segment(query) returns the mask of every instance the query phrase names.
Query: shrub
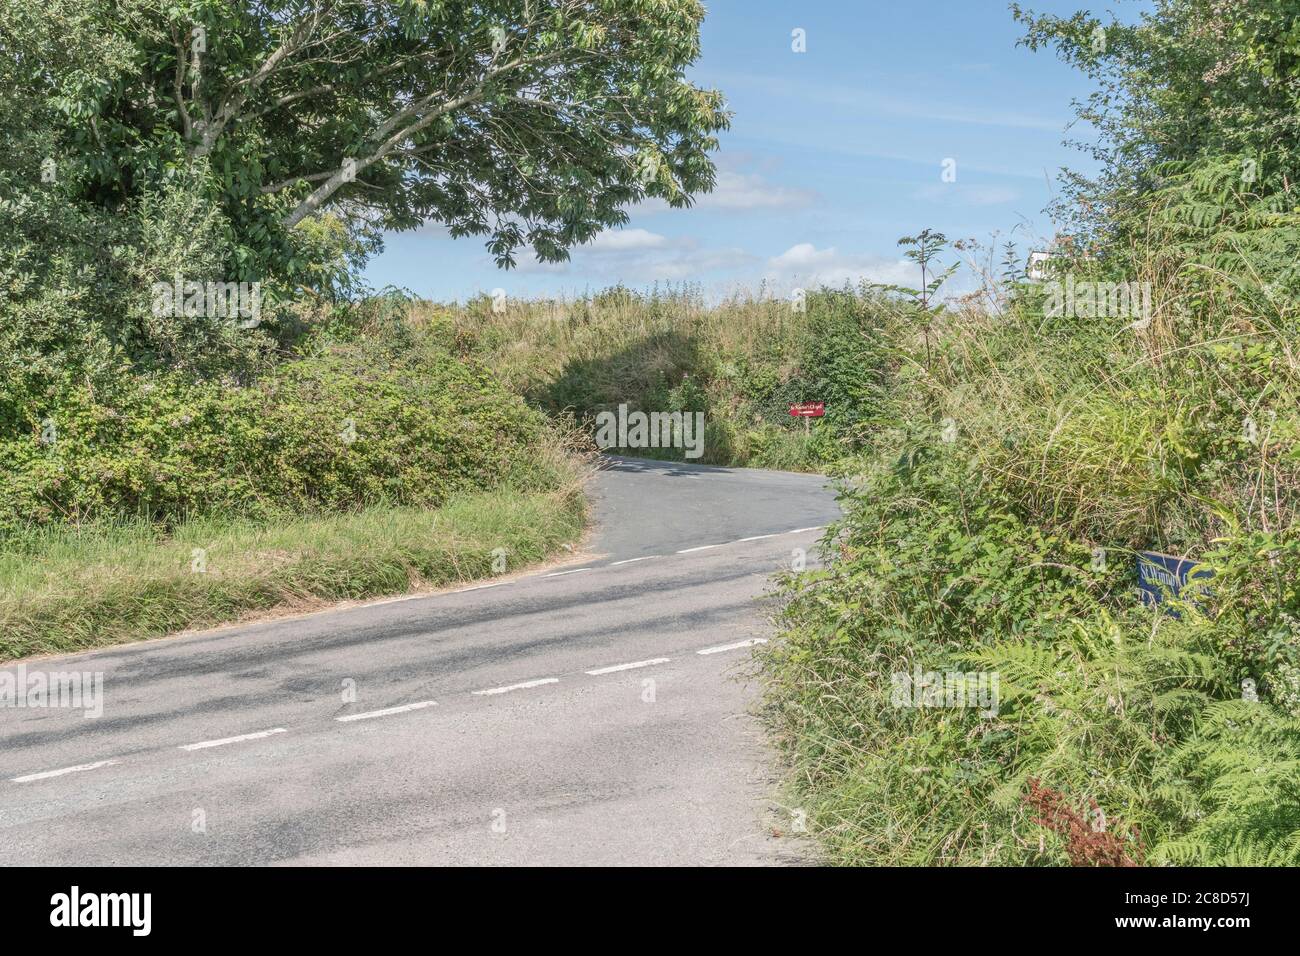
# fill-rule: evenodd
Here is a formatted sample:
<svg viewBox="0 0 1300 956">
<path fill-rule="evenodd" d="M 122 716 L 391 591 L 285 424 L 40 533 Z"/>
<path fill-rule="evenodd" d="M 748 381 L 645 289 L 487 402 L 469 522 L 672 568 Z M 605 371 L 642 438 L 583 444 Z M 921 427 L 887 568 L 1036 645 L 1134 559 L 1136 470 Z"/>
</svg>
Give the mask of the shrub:
<svg viewBox="0 0 1300 956">
<path fill-rule="evenodd" d="M 919 441 L 892 463 L 878 463 L 844 499 L 846 512 L 829 569 L 791 578 L 783 615 L 784 637 L 766 656 L 771 720 L 790 758 L 794 804 L 805 808 L 835 861 L 859 863 L 1036 864 L 1083 860 L 1077 833 L 1024 801 L 1039 784 L 1061 795 L 1053 805 L 1091 819 L 1094 804 L 1105 839 L 1090 862 L 1127 858 L 1205 862 L 1300 860 L 1300 780 L 1287 735 L 1291 687 L 1260 642 L 1265 620 L 1285 621 L 1296 614 L 1294 533 L 1269 542 L 1288 578 L 1279 590 L 1258 562 L 1258 541 L 1234 540 L 1205 555 L 1217 572 L 1213 595 L 1177 605 L 1181 618 L 1143 607 L 1132 594 L 1132 562 L 1115 553 L 1104 571 L 1094 571 L 1086 543 L 1041 529 L 1016 516 L 1014 502 L 968 463 L 961 449 Z M 999 703 L 992 717 L 971 710 L 898 707 L 892 675 L 925 672 L 998 674 Z M 1245 677 L 1259 678 L 1260 701 L 1239 701 Z M 1253 772 L 1262 773 L 1260 797 L 1241 800 Z"/>
<path fill-rule="evenodd" d="M 1175 174 L 1154 194 L 1142 249 L 1066 264 L 1077 276 L 1151 281 L 1153 310 L 1148 318 L 1048 316 L 1033 286 L 985 290 L 1000 311 L 965 305 L 942 316 L 930 362 L 907 336 L 898 336 L 889 402 L 899 418 L 863 457 L 846 465 L 845 518 L 830 539 L 831 568 L 788 581 L 784 639 L 767 650 L 770 718 L 791 760 L 793 794 L 837 862 L 1028 864 L 1138 860 L 1201 864 L 1300 863 L 1300 772 L 1294 730 L 1300 711 L 1300 362 L 1296 354 L 1295 249 L 1300 223 L 1267 189 L 1264 200 L 1234 187 L 1223 163 Z M 972 670 L 1000 676 L 1001 705 L 992 719 L 968 711 L 893 707 L 891 674 Z M 1215 574 L 1209 594 L 1170 605 L 1177 617 L 1141 606 L 1133 594 L 1137 549 L 1190 555 Z M 1122 822 L 1121 842 L 1091 838 L 1071 824 L 1095 806 L 1106 820 Z"/>
<path fill-rule="evenodd" d="M 39 410 L 28 408 L 23 429 L 2 439 L 7 481 L 0 488 L 0 528 L 11 534 L 27 523 L 75 522 L 125 516 L 165 522 L 193 514 L 287 514 L 354 509 L 377 503 L 437 505 L 458 491 L 512 485 L 543 488 L 550 479 L 544 459 L 536 453 L 548 435 L 543 418 L 501 389 L 484 369 L 457 360 L 435 347 L 410 348 L 371 338 L 286 362 L 249 385 L 233 381 L 193 382 L 174 372 L 137 377 L 123 370 L 110 387 L 74 384 Z"/>
</svg>

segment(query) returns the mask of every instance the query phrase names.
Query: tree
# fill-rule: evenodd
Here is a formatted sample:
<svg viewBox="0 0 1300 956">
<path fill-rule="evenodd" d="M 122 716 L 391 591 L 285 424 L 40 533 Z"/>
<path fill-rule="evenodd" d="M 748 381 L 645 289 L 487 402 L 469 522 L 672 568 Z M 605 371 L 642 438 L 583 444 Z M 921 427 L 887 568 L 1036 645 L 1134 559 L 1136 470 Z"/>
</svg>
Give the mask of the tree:
<svg viewBox="0 0 1300 956">
<path fill-rule="evenodd" d="M 16 43 L 0 46 L 21 96 L 32 97 L 55 129 L 71 198 L 112 210 L 182 175 L 211 177 L 233 235 L 232 278 L 301 277 L 307 267 L 293 229 L 326 212 L 343 220 L 360 236 L 441 221 L 453 236 L 482 235 L 499 264 L 511 267 L 520 247 L 531 246 L 542 261 L 557 261 L 604 228 L 627 222 L 626 206 L 651 195 L 680 207 L 715 183 L 709 155 L 727 121 L 720 92 L 693 87 L 684 73 L 699 54 L 699 0 L 90 0 L 42 5 L 3 0 L 4 36 L 23 37 L 48 13 L 96 22 L 135 55 L 93 74 L 79 64 L 39 59 Z"/>
<path fill-rule="evenodd" d="M 1184 171 L 1207 160 L 1235 159 L 1242 168 L 1242 182 L 1253 191 L 1291 189 L 1295 181 L 1294 158 L 1300 151 L 1300 0 L 1159 0 L 1132 23 L 1102 20 L 1084 11 L 1069 17 L 1033 14 L 1012 3 L 1013 15 L 1027 27 L 1021 43 L 1032 49 L 1053 45 L 1063 59 L 1087 73 L 1099 87 L 1078 109 L 1079 117 L 1098 128 L 1101 139 L 1090 147 L 1103 170 L 1095 179 L 1069 175 L 1066 196 L 1057 208 L 1088 232 L 1107 228 L 1144 209 L 1145 196 L 1163 187 L 1169 171 Z"/>
</svg>

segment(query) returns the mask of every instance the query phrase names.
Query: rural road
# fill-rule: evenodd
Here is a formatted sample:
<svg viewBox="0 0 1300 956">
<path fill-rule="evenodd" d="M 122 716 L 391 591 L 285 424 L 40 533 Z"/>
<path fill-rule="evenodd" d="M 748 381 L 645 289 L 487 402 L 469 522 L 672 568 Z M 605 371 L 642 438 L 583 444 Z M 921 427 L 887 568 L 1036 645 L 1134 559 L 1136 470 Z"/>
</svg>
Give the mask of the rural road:
<svg viewBox="0 0 1300 956">
<path fill-rule="evenodd" d="M 6 865 L 458 864 L 619 865 L 767 864 L 798 861 L 807 851 L 772 828 L 789 829 L 790 815 L 774 808 L 772 759 L 750 710 L 756 689 L 744 680 L 754 641 L 770 635 L 764 598 L 771 577 L 801 547 L 812 564 L 819 529 L 839 514 L 832 493 L 819 477 L 611 458 L 591 486 L 596 523 L 587 561 L 474 589 L 398 600 L 28 663 L 28 670 L 102 672 L 104 708 L 98 719 L 70 709 L 0 708 L 0 832 Z"/>
</svg>

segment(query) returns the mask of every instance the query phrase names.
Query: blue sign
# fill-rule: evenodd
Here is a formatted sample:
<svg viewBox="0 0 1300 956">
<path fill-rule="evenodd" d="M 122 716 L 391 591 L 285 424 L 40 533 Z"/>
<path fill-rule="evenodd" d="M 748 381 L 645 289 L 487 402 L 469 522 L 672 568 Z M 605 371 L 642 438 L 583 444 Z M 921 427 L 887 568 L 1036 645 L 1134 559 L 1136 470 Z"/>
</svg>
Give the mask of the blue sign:
<svg viewBox="0 0 1300 956">
<path fill-rule="evenodd" d="M 1196 560 L 1153 552 L 1137 552 L 1137 583 L 1139 594 L 1144 604 L 1160 605 L 1170 598 L 1179 598 L 1189 582 L 1205 580 L 1214 577 L 1213 569 L 1203 567 L 1197 568 Z M 1208 593 L 1208 587 L 1204 584 L 1191 586 L 1189 595 Z M 1176 611 L 1169 609 L 1169 613 L 1178 616 Z"/>
</svg>

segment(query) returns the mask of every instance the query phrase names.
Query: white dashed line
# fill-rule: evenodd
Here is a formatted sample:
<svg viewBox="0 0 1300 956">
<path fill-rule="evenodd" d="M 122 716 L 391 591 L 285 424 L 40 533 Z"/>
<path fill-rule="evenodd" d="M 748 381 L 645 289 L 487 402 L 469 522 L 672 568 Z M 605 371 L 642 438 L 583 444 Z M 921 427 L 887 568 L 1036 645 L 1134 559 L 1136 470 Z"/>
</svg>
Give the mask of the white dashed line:
<svg viewBox="0 0 1300 956">
<path fill-rule="evenodd" d="M 227 738 L 205 741 L 185 745 L 181 745 L 179 749 L 193 751 L 253 740 L 261 739 L 286 732 L 285 728 L 273 728 L 273 729 Z"/>
<path fill-rule="evenodd" d="M 285 728 L 273 728 L 264 731 L 182 745 L 178 749 L 194 751 L 261 739 L 288 732 Z M 12 783 L 27 783 L 95 769 L 116 764 L 116 760 L 109 759 L 86 764 L 10 778 Z M 373 711 L 336 717 L 337 722 L 350 722 L 421 710 L 436 705 L 436 701 L 423 701 Z M 475 696 L 490 696 L 557 683 L 559 678 L 543 678 L 494 688 L 472 691 Z M 669 658 L 655 658 L 647 660 L 618 664 L 586 671 L 587 675 L 598 676 L 671 662 Z M 746 648 L 769 642 L 764 638 L 753 638 L 733 643 L 696 650 L 698 655 L 708 655 Z M 729 543 L 741 543 L 767 539 L 783 534 L 793 534 L 822 530 L 826 526 L 814 526 L 778 533 L 745 537 Z M 496 587 L 511 582 L 489 582 L 459 589 L 450 593 L 459 593 Z M 726 544 L 711 544 L 679 550 L 675 554 L 689 554 L 724 547 Z M 662 557 L 657 554 L 613 561 L 609 566 L 618 566 Z M 555 577 L 591 571 L 591 566 L 548 573 L 543 577 Z M 422 598 L 430 595 L 410 595 L 391 599 L 396 601 Z"/>
<path fill-rule="evenodd" d="M 480 584 L 458 589 L 450 593 L 463 593 L 472 591 L 497 587 L 510 582 L 494 582 L 488 583 Z"/>
<path fill-rule="evenodd" d="M 760 644 L 764 644 L 769 641 L 764 638 L 754 638 L 730 644 L 707 648 L 696 651 L 697 654 L 706 655 L 749 647 Z"/>
<path fill-rule="evenodd" d="M 418 710 L 437 705 L 435 701 L 423 701 L 374 711 L 335 717 L 336 721 L 343 722 L 348 722 L 386 716 Z"/>
<path fill-rule="evenodd" d="M 614 665 L 584 672 L 589 675 L 596 676 L 617 672 L 640 668 L 670 662 L 669 658 L 658 658 L 641 661 Z"/>
<path fill-rule="evenodd" d="M 109 765 L 116 764 L 117 760 L 105 760 L 96 762 L 11 778 L 12 783 L 23 783 L 57 777 L 72 773 L 92 770 Z"/>
<path fill-rule="evenodd" d="M 506 686 L 475 691 L 471 692 L 475 695 L 493 695 L 505 693 L 517 690 L 526 689 L 559 682 L 559 678 L 544 678 Z"/>
</svg>

